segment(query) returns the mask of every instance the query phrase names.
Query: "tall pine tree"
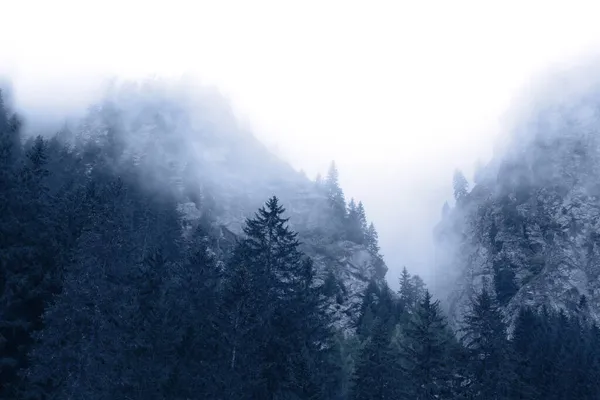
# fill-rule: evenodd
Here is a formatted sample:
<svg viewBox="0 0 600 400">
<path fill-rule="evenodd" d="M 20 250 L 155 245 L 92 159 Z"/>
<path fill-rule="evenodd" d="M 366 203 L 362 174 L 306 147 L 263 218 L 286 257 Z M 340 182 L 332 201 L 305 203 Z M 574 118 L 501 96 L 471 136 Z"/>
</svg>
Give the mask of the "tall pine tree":
<svg viewBox="0 0 600 400">
<path fill-rule="evenodd" d="M 246 236 L 239 245 L 232 260 L 225 297 L 230 317 L 229 340 L 230 369 L 236 378 L 240 397 L 242 393 L 251 394 L 252 398 L 271 399 L 281 396 L 297 396 L 301 398 L 319 398 L 321 388 L 319 375 L 324 373 L 318 365 L 330 348 L 332 335 L 323 296 L 316 286 L 314 268 L 311 261 L 300 252 L 296 233 L 290 230 L 283 215 L 285 210 L 273 196 L 255 215 L 253 219 L 247 220 L 244 232 Z"/>
<path fill-rule="evenodd" d="M 407 326 L 403 329 L 400 341 L 402 370 L 407 374 L 408 380 L 407 384 L 404 388 L 404 395 L 408 398 L 419 400 L 430 400 L 448 398 L 449 384 L 451 377 L 451 370 L 448 360 L 448 346 L 451 336 L 447 328 L 445 320 L 441 312 L 438 301 L 433 301 L 431 296 L 427 290 L 423 299 L 418 305 Z"/>
<path fill-rule="evenodd" d="M 346 214 L 346 203 L 344 194 L 339 182 L 339 173 L 336 164 L 332 161 L 327 174 L 324 185 L 329 204 L 333 214 L 337 221 L 344 221 Z"/>
<path fill-rule="evenodd" d="M 503 317 L 497 303 L 485 286 L 474 298 L 471 307 L 464 320 L 465 325 L 462 339 L 470 355 L 469 359 L 473 377 L 471 388 L 473 398 L 478 399 L 503 400 L 510 398 L 512 386 L 514 381 L 512 359 Z"/>
</svg>

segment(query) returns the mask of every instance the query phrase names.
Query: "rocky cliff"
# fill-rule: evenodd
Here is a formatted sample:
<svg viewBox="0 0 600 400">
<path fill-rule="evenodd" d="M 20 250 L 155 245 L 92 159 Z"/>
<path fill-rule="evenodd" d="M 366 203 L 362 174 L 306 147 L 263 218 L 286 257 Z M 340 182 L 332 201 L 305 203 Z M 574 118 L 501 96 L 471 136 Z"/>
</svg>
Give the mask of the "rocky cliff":
<svg viewBox="0 0 600 400">
<path fill-rule="evenodd" d="M 313 181 L 267 150 L 250 131 L 240 124 L 226 101 L 217 93 L 200 86 L 186 85 L 169 85 L 164 82 L 151 81 L 141 84 L 117 87 L 108 92 L 104 102 L 92 109 L 87 117 L 75 131 L 83 131 L 86 137 L 74 140 L 114 140 L 115 134 L 123 147 L 123 154 L 134 155 L 135 162 L 144 163 L 148 172 L 146 184 L 175 190 L 186 225 L 191 229 L 201 223 L 207 223 L 216 239 L 216 251 L 230 246 L 242 232 L 243 223 L 271 196 L 277 195 L 286 209 L 290 226 L 299 233 L 303 250 L 315 261 L 322 278 L 335 277 L 336 300 L 331 306 L 338 313 L 340 328 L 350 328 L 352 316 L 369 281 L 373 279 L 383 284 L 387 268 L 380 257 L 362 244 L 345 239 L 334 222 L 326 193 Z"/>
<path fill-rule="evenodd" d="M 454 325 L 458 325 L 472 295 L 485 284 L 493 288 L 508 320 L 512 320 L 520 306 L 542 307 L 546 306 L 600 321 L 600 92 L 597 84 L 582 84 L 577 70 L 575 76 L 567 74 L 551 87 L 556 90 L 539 92 L 536 101 L 520 114 L 508 135 L 503 147 L 489 164 L 478 172 L 472 190 L 457 194 L 456 205 L 445 214 L 435 231 L 437 246 L 437 290 L 446 300 L 447 311 Z"/>
</svg>

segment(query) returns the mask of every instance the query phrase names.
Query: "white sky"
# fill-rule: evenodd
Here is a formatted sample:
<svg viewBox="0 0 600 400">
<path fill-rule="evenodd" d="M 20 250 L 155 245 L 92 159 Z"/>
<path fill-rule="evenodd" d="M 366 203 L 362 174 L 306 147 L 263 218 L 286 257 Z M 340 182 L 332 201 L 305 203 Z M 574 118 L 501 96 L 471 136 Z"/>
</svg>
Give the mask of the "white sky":
<svg viewBox="0 0 600 400">
<path fill-rule="evenodd" d="M 232 99 L 238 111 L 256 128 L 257 135 L 291 162 L 312 176 L 326 169 L 330 160 L 337 160 L 346 194 L 364 200 L 368 213 L 378 227 L 392 285 L 402 264 L 419 273 L 430 259 L 430 233 L 445 197 L 450 197 L 450 181 L 455 166 L 469 171 L 477 158 L 488 159 L 499 119 L 515 94 L 539 70 L 553 64 L 567 62 L 581 52 L 597 50 L 600 39 L 600 3 L 592 1 L 493 1 L 489 0 L 391 1 L 242 1 L 132 1 L 0 0 L 0 68 L 14 77 L 17 101 L 26 106 L 64 107 L 82 104 L 99 73 L 112 72 L 128 77 L 142 77 L 149 74 L 172 75 L 190 73 L 218 86 Z"/>
</svg>

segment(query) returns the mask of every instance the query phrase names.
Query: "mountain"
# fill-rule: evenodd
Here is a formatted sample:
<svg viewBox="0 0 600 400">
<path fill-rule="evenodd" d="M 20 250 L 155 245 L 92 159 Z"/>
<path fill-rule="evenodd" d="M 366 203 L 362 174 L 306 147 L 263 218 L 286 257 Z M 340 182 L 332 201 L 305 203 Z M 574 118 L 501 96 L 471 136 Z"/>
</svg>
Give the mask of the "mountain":
<svg viewBox="0 0 600 400">
<path fill-rule="evenodd" d="M 139 163 L 144 163 L 147 176 L 146 185 L 160 187 L 164 190 L 174 190 L 190 232 L 206 220 L 215 239 L 215 252 L 225 254 L 222 248 L 234 243 L 242 232 L 243 223 L 270 197 L 276 194 L 285 208 L 290 227 L 299 233 L 303 251 L 313 259 L 322 279 L 333 276 L 336 282 L 337 302 L 331 305 L 339 318 L 338 326 L 350 329 L 353 325 L 352 316 L 361 303 L 361 294 L 372 279 L 383 285 L 387 268 L 380 255 L 368 247 L 365 242 L 348 236 L 347 221 L 336 219 L 325 186 L 309 179 L 268 150 L 251 132 L 238 122 L 227 101 L 217 92 L 188 82 L 174 85 L 155 80 L 137 84 L 118 85 L 107 91 L 104 101 L 91 109 L 86 118 L 71 128 L 72 132 L 84 132 L 71 140 L 105 140 L 112 131 L 121 145 L 124 160 L 134 159 Z"/>
<path fill-rule="evenodd" d="M 471 299 L 485 284 L 494 290 L 508 320 L 513 321 L 522 306 L 538 309 L 545 307 L 600 321 L 600 128 L 600 92 L 597 81 L 581 79 L 590 75 L 579 70 L 552 77 L 552 81 L 528 99 L 527 107 L 522 107 L 505 141 L 489 164 L 477 171 L 471 191 L 458 174 L 455 178 L 456 203 L 452 209 L 447 209 L 435 230 L 437 250 L 436 258 L 437 292 L 446 299 L 447 310 L 453 325 L 458 326 Z"/>
</svg>

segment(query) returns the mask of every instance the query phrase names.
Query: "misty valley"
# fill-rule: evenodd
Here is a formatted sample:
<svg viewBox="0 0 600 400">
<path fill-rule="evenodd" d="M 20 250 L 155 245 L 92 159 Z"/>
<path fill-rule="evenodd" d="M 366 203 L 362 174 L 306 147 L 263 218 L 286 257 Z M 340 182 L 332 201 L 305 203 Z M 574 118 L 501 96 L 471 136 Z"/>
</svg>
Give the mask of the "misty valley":
<svg viewBox="0 0 600 400">
<path fill-rule="evenodd" d="M 251 131 L 238 122 L 226 99 L 205 88 L 155 79 L 115 84 L 81 116 L 56 124 L 28 120 L 11 104 L 8 86 L 0 98 L 0 399 L 141 400 L 242 399 L 255 400 L 507 400 L 600 399 L 600 90 L 593 84 L 564 101 L 545 98 L 519 118 L 502 149 L 469 180 L 460 170 L 450 171 L 455 196 L 443 205 L 435 231 L 435 279 L 425 280 L 406 265 L 397 284 L 388 285 L 386 260 L 367 203 L 345 196 L 336 162 L 312 180 L 263 145 Z"/>
</svg>

